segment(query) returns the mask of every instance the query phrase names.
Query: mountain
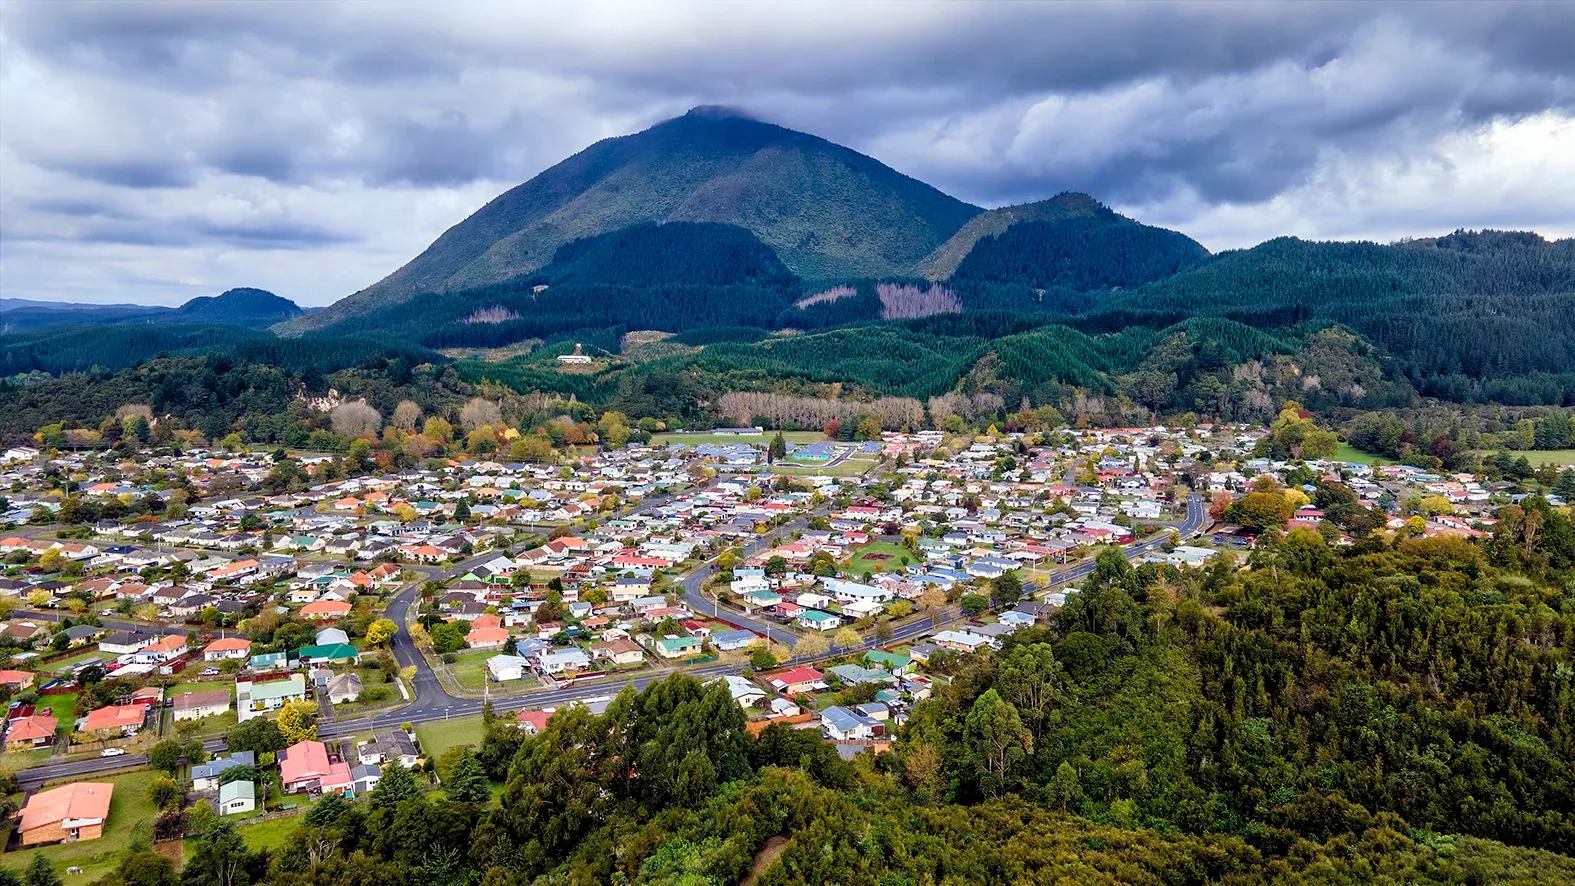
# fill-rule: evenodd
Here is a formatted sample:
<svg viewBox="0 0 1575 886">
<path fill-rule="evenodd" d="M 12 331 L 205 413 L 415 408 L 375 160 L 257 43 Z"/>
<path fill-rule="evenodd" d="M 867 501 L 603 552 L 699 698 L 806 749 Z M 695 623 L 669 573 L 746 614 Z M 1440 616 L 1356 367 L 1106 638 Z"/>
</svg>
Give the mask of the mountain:
<svg viewBox="0 0 1575 886">
<path fill-rule="evenodd" d="M 644 222 L 691 221 L 737 225 L 751 231 L 801 277 L 871 277 L 906 273 L 981 210 L 894 170 L 865 155 L 817 137 L 753 119 L 725 109 L 702 107 L 636 134 L 602 140 L 501 195 L 444 234 L 416 258 L 381 281 L 313 316 L 288 325 L 283 331 L 306 331 L 428 292 L 460 290 L 500 282 L 544 268 L 562 243 Z"/>
<path fill-rule="evenodd" d="M 303 314 L 303 310 L 292 301 L 264 290 L 253 288 L 234 288 L 215 296 L 202 296 L 191 299 L 174 311 L 180 322 L 226 323 L 237 325 L 262 325 L 290 319 Z"/>
<path fill-rule="evenodd" d="M 293 302 L 261 289 L 235 288 L 216 296 L 198 296 L 175 308 L 132 304 L 92 304 L 59 302 L 14 298 L 0 299 L 0 330 L 15 333 L 75 326 L 94 327 L 128 324 L 172 324 L 266 326 L 302 315 L 305 311 Z"/>
<path fill-rule="evenodd" d="M 942 273 L 951 279 L 988 283 L 1018 283 L 1041 289 L 1060 287 L 1080 292 L 1131 287 L 1163 278 L 1208 259 L 1209 251 L 1183 234 L 1139 223 L 1109 209 L 1088 195 L 1067 193 L 1043 202 L 994 210 L 976 217 L 927 259 L 922 269 L 928 277 Z"/>
</svg>

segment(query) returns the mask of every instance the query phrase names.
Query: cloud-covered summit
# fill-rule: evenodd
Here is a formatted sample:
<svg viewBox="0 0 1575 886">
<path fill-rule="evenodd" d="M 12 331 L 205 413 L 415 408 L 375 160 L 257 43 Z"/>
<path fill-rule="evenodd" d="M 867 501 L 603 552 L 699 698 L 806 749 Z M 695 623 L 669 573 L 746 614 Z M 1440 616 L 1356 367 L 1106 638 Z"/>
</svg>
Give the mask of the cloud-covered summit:
<svg viewBox="0 0 1575 886">
<path fill-rule="evenodd" d="M 253 280 L 304 303 L 325 303 L 377 280 L 486 200 L 600 138 L 634 131 L 698 105 L 720 105 L 846 144 L 967 201 L 990 206 L 1041 199 L 1067 189 L 1092 193 L 1129 216 L 1184 230 L 1214 249 L 1248 245 L 1275 234 L 1386 239 L 1468 226 L 1534 227 L 1556 236 L 1575 233 L 1575 9 L 1570 4 L 660 4 L 322 4 L 12 3 L 0 25 L 0 283 L 4 296 L 177 302 L 238 280 Z"/>
</svg>

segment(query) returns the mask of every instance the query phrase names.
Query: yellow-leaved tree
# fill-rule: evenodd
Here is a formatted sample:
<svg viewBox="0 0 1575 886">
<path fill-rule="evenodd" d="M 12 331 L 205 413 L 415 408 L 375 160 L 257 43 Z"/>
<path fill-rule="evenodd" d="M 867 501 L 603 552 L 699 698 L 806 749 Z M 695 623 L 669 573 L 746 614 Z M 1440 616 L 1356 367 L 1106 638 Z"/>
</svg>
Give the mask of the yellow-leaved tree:
<svg viewBox="0 0 1575 886">
<path fill-rule="evenodd" d="M 278 727 L 281 733 L 290 744 L 317 739 L 317 725 L 316 721 L 318 710 L 316 703 L 302 700 L 290 700 L 279 710 Z"/>
</svg>

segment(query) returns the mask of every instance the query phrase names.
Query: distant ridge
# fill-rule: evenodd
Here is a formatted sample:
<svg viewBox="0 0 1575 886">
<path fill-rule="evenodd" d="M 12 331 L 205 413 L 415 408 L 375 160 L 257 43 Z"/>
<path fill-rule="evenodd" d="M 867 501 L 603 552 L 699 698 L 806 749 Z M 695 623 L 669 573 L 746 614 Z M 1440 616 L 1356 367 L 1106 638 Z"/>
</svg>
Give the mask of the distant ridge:
<svg viewBox="0 0 1575 886">
<path fill-rule="evenodd" d="M 184 324 L 266 326 L 309 313 L 290 300 L 261 289 L 243 287 L 229 290 L 217 296 L 194 297 L 178 307 L 129 304 L 98 304 L 63 302 L 16 298 L 0 299 L 0 328 L 15 331 L 67 326 L 98 326 L 128 324 Z"/>
<path fill-rule="evenodd" d="M 193 298 L 175 310 L 184 318 L 207 322 L 232 323 L 240 325 L 287 320 L 303 314 L 303 310 L 292 301 L 261 289 L 243 287 L 228 290 L 217 296 L 201 296 Z"/>
</svg>

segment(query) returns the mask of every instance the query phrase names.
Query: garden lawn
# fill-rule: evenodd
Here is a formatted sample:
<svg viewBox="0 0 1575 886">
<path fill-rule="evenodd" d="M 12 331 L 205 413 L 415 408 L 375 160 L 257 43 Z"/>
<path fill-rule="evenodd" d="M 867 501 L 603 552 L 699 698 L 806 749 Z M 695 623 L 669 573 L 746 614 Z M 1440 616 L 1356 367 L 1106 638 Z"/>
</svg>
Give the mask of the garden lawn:
<svg viewBox="0 0 1575 886">
<path fill-rule="evenodd" d="M 103 837 L 99 839 L 47 846 L 36 849 L 20 850 L 0 855 L 0 867 L 19 872 L 25 870 L 34 852 L 42 852 L 63 880 L 67 879 L 65 870 L 73 865 L 83 868 L 83 876 L 71 878 L 68 882 L 91 883 L 112 870 L 131 843 L 133 832 L 141 832 L 150 839 L 152 824 L 157 812 L 149 797 L 150 787 L 156 775 L 152 772 L 140 772 L 101 780 L 116 785 Z"/>
<path fill-rule="evenodd" d="M 309 805 L 302 805 L 298 813 L 251 824 L 241 825 L 236 828 L 236 832 L 244 839 L 249 848 L 254 850 L 265 849 L 272 850 L 285 845 L 303 821 L 303 816 Z M 195 844 L 201 838 L 195 836 L 186 838 L 185 845 L 188 855 L 195 850 Z"/>
<path fill-rule="evenodd" d="M 906 568 L 905 557 L 911 564 L 919 559 L 918 555 L 899 544 L 887 542 L 875 542 L 855 549 L 847 567 L 849 572 L 860 574 L 867 572 L 898 572 Z M 873 555 L 886 555 L 888 559 L 869 559 Z"/>
<path fill-rule="evenodd" d="M 489 649 L 487 650 L 474 650 L 457 653 L 457 662 L 446 665 L 449 672 L 459 684 L 465 688 L 478 691 L 482 689 L 487 677 L 486 665 L 488 660 L 501 653 L 501 650 Z M 520 681 L 522 684 L 529 681 Z"/>
<path fill-rule="evenodd" d="M 58 719 L 60 729 L 69 734 L 73 729 L 75 719 L 77 715 L 77 707 L 78 697 L 76 693 L 69 693 L 60 695 L 40 696 L 34 709 L 41 714 L 44 707 L 50 708 L 50 715 Z"/>
<path fill-rule="evenodd" d="M 437 721 L 416 727 L 416 733 L 422 749 L 429 759 L 435 759 L 448 749 L 465 744 L 480 745 L 483 731 L 481 715 L 472 715 Z"/>
<path fill-rule="evenodd" d="M 1337 461 L 1358 464 L 1371 465 L 1382 459 L 1381 456 L 1358 449 L 1341 440 L 1332 458 Z"/>
<path fill-rule="evenodd" d="M 1551 464 L 1557 467 L 1568 467 L 1575 466 L 1575 449 L 1556 450 L 1508 451 L 1507 454 L 1516 459 L 1524 457 L 1535 467 L 1539 467 L 1544 464 Z M 1479 454 L 1484 457 L 1491 456 L 1494 452 L 1483 452 Z"/>
<path fill-rule="evenodd" d="M 87 651 L 50 663 L 44 667 L 50 673 L 56 675 L 66 675 L 74 666 L 90 659 L 97 659 L 104 663 L 113 663 L 114 656 L 99 652 L 95 650 Z"/>
</svg>

